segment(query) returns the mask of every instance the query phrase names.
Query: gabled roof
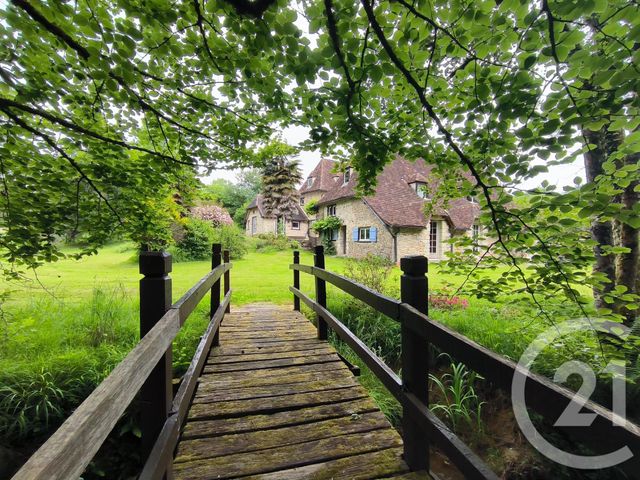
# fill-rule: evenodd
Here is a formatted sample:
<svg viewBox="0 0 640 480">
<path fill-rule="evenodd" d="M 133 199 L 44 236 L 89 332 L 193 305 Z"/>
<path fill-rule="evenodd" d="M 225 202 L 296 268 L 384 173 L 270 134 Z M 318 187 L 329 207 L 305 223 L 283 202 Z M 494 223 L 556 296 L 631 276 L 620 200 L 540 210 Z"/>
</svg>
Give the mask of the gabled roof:
<svg viewBox="0 0 640 480">
<path fill-rule="evenodd" d="M 333 173 L 336 162 L 328 159 L 321 159 L 317 165 L 309 175 L 299 190 L 299 194 L 309 193 L 317 191 L 322 192 L 326 192 L 334 188 L 335 184 L 334 177 L 339 174 Z M 312 184 L 308 187 L 308 179 L 313 178 Z"/>
<path fill-rule="evenodd" d="M 262 194 L 258 194 L 247 207 L 247 210 L 257 208 L 260 215 L 264 218 L 274 218 L 274 215 L 267 215 L 264 205 L 264 198 Z M 296 212 L 292 216 L 288 217 L 290 220 L 301 221 L 308 221 L 306 214 L 299 205 L 296 205 Z"/>
<path fill-rule="evenodd" d="M 427 164 L 423 159 L 412 162 L 398 155 L 395 160 L 388 164 L 378 176 L 374 195 L 362 198 L 383 222 L 392 227 L 426 227 L 428 220 L 424 213 L 426 200 L 420 198 L 409 184 L 417 181 L 429 184 L 430 188 L 438 188 L 430 174 L 435 166 Z M 480 212 L 479 206 L 465 199 L 453 199 L 448 202 L 445 208 L 435 207 L 433 213 L 447 219 L 454 229 L 465 230 L 470 228 Z M 352 172 L 349 182 L 345 184 L 340 181 L 320 199 L 319 204 L 325 204 L 337 201 L 356 197 L 357 172 Z"/>
</svg>

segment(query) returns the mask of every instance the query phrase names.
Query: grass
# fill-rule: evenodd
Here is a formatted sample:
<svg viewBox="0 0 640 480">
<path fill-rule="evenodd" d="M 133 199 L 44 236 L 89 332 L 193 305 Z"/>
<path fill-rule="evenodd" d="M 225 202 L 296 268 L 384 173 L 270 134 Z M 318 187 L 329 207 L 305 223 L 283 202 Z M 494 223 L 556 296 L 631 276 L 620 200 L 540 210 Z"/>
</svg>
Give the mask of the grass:
<svg viewBox="0 0 640 480">
<path fill-rule="evenodd" d="M 135 250 L 131 244 L 119 243 L 107 246 L 96 255 L 79 260 L 64 260 L 43 267 L 20 282 L 4 283 L 0 289 L 11 293 L 2 306 L 5 323 L 0 323 L 0 441 L 14 448 L 22 443 L 34 442 L 57 426 L 98 383 L 107 375 L 138 341 L 138 284 L 140 277 Z M 485 300 L 469 299 L 469 308 L 431 309 L 431 316 L 488 348 L 516 360 L 529 343 L 546 325 L 529 307 L 513 298 L 503 304 L 495 304 Z M 292 282 L 291 251 L 253 251 L 240 260 L 234 260 L 231 281 L 234 290 L 232 305 L 260 302 L 291 304 L 293 299 L 287 288 Z M 329 308 L 358 336 L 391 366 L 398 369 L 400 352 L 399 324 L 350 299 L 333 286 L 328 285 Z M 175 373 L 180 374 L 188 366 L 200 336 L 206 327 L 208 301 L 204 301 L 187 321 L 174 343 L 173 353 Z M 343 356 L 363 369 L 360 380 L 391 421 L 397 425 L 402 410 L 377 379 L 345 345 L 334 342 Z M 175 262 L 172 274 L 174 302 L 210 269 L 209 261 Z M 128 415 L 116 430 L 118 437 L 114 442 L 124 456 L 137 433 L 133 415 Z M 445 290 L 463 280 L 443 272 L 435 264 L 429 270 L 429 291 Z M 400 270 L 394 266 L 385 284 L 386 294 L 398 297 Z M 334 257 L 326 257 L 327 270 L 343 273 L 347 267 L 347 260 Z M 310 293 L 314 290 L 313 277 L 301 273 L 301 290 Z M 313 264 L 312 253 L 301 251 L 301 264 Z M 101 464 L 117 464 L 119 460 L 109 460 Z"/>
</svg>

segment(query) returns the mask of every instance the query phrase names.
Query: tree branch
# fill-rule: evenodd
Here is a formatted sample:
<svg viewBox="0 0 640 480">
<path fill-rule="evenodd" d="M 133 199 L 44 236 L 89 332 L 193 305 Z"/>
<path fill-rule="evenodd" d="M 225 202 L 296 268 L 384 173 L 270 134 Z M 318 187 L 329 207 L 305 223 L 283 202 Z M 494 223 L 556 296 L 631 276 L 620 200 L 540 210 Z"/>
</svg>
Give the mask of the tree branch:
<svg viewBox="0 0 640 480">
<path fill-rule="evenodd" d="M 60 147 L 56 143 L 50 136 L 43 132 L 41 132 L 32 127 L 11 112 L 11 111 L 0 106 L 0 109 L 20 127 L 34 135 L 42 139 L 52 148 L 60 154 L 78 173 L 88 184 L 91 188 L 97 194 L 99 198 L 103 200 L 109 209 L 116 217 L 120 225 L 125 225 L 119 214 L 104 195 L 95 184 L 84 172 L 77 162 Z"/>
</svg>

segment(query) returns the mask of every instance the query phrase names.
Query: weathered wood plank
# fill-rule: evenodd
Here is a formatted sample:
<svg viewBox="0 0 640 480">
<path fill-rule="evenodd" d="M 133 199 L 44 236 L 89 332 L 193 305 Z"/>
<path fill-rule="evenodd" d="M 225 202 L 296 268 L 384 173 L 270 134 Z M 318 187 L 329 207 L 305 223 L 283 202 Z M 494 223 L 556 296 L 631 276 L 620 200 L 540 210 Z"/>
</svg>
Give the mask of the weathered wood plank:
<svg viewBox="0 0 640 480">
<path fill-rule="evenodd" d="M 368 480 L 374 478 L 385 478 L 389 475 L 406 472 L 408 468 L 401 458 L 402 448 L 392 448 L 379 451 L 357 455 L 321 463 L 316 463 L 301 467 L 245 477 L 241 480 Z"/>
<path fill-rule="evenodd" d="M 236 454 L 208 459 L 179 463 L 175 465 L 174 475 L 177 480 L 202 480 L 225 479 L 270 472 L 279 469 L 287 469 L 306 465 L 400 446 L 401 440 L 398 434 L 391 429 L 382 429 L 368 432 L 343 435 L 334 438 L 317 440 L 254 452 Z"/>
<path fill-rule="evenodd" d="M 399 475 L 388 477 L 376 477 L 382 480 L 383 478 L 386 480 L 432 480 L 432 477 L 427 472 L 423 471 L 417 472 L 411 472 Z"/>
<path fill-rule="evenodd" d="M 251 415 L 235 418 L 224 418 L 212 420 L 199 420 L 187 422 L 182 437 L 184 439 L 221 435 L 228 433 L 239 433 L 266 429 L 289 425 L 299 424 L 359 414 L 378 410 L 376 404 L 368 397 L 363 397 L 355 400 L 349 400 L 322 405 L 295 409 L 263 415 Z"/>
<path fill-rule="evenodd" d="M 266 370 L 269 374 L 262 377 L 258 376 L 247 376 L 246 378 L 226 379 L 223 377 L 219 377 L 220 374 L 202 376 L 200 380 L 203 384 L 208 384 L 211 389 L 227 390 L 247 388 L 251 388 L 259 386 L 276 385 L 284 383 L 299 383 L 324 380 L 330 382 L 342 379 L 345 375 L 344 371 L 341 369 L 328 369 L 325 371 L 313 371 L 296 374 L 286 374 L 275 375 L 272 371 Z"/>
<path fill-rule="evenodd" d="M 217 373 L 213 371 L 214 365 L 209 365 L 205 366 L 203 374 L 212 380 L 216 379 L 222 382 L 236 380 L 245 380 L 249 378 L 264 378 L 267 376 L 273 376 L 294 375 L 302 373 L 321 371 L 338 370 L 343 369 L 349 371 L 342 361 L 336 355 L 336 359 L 332 362 L 320 364 L 302 365 L 297 365 L 270 370 L 264 372 L 260 371 L 242 372 L 231 372 Z"/>
<path fill-rule="evenodd" d="M 317 422 L 253 432 L 226 435 L 221 437 L 207 438 L 181 441 L 173 464 L 240 453 L 244 453 L 302 443 L 310 441 L 331 438 L 342 435 L 390 428 L 390 424 L 382 413 L 378 411 L 354 416 L 348 420 L 343 418 L 325 420 Z"/>
<path fill-rule="evenodd" d="M 223 354 L 223 356 L 236 355 L 259 353 L 274 353 L 290 351 L 300 351 L 318 348 L 325 348 L 328 346 L 326 342 L 315 340 L 314 341 L 296 342 L 296 344 L 289 344 L 265 346 L 257 346 L 237 345 L 233 346 L 228 344 L 213 348 L 210 357 Z"/>
<path fill-rule="evenodd" d="M 324 380 L 294 383 L 279 383 L 272 385 L 242 388 L 241 389 L 221 390 L 206 384 L 202 385 L 198 391 L 195 398 L 198 399 L 206 397 L 209 402 L 236 400 L 294 394 L 356 386 L 359 385 L 353 377 L 344 376 L 343 378 L 337 378 L 332 381 Z"/>
<path fill-rule="evenodd" d="M 257 370 L 270 369 L 300 365 L 317 364 L 330 362 L 341 361 L 335 352 L 334 354 L 312 355 L 270 360 L 248 361 L 235 363 L 213 364 L 207 365 L 206 370 L 211 373 L 240 371 L 249 370 Z"/>
<path fill-rule="evenodd" d="M 189 414 L 189 419 L 210 418 L 236 416 L 243 414 L 252 414 L 282 411 L 287 409 L 326 404 L 338 401 L 357 399 L 367 397 L 367 392 L 361 387 L 355 387 L 288 395 L 220 402 L 205 402 L 207 397 L 195 399 Z"/>
<path fill-rule="evenodd" d="M 210 355 L 208 361 L 211 364 L 221 364 L 267 360 L 275 360 L 287 358 L 303 357 L 309 355 L 335 354 L 335 350 L 328 346 L 313 348 L 306 350 L 292 350 L 280 352 L 248 354 L 228 355 Z"/>
<path fill-rule="evenodd" d="M 232 335 L 226 334 L 227 335 L 221 333 L 221 338 L 224 337 L 226 342 L 226 347 L 239 348 L 247 349 L 245 348 L 276 347 L 281 347 L 286 346 L 297 347 L 310 344 L 317 345 L 319 341 L 312 339 L 301 339 L 293 340 L 295 339 L 283 340 L 266 340 L 256 339 L 250 340 L 246 339 L 238 340 L 234 339 Z"/>
</svg>

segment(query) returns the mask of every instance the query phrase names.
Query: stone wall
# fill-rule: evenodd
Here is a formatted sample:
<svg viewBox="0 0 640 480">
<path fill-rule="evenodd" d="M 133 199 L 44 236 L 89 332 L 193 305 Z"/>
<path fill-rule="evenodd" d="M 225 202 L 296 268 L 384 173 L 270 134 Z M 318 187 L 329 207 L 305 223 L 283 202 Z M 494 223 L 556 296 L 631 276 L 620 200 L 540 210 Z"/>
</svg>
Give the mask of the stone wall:
<svg viewBox="0 0 640 480">
<path fill-rule="evenodd" d="M 369 254 L 382 256 L 393 259 L 394 240 L 392 236 L 385 225 L 361 199 L 350 199 L 336 202 L 336 216 L 342 220 L 343 226 L 339 232 L 338 238 L 335 243 L 338 256 L 347 256 L 355 258 L 361 258 Z M 361 227 L 377 227 L 377 242 L 362 242 L 353 240 L 353 229 Z M 327 214 L 327 205 L 323 205 L 318 215 L 324 218 Z"/>
<path fill-rule="evenodd" d="M 444 218 L 434 216 L 433 221 L 438 222 L 438 246 L 436 254 L 429 251 L 429 225 L 425 228 L 404 228 L 399 230 L 397 234 L 398 262 L 403 256 L 420 255 L 424 255 L 431 261 L 439 261 L 446 258 L 446 253 L 449 249 L 450 230 L 448 224 Z"/>
<path fill-rule="evenodd" d="M 246 219 L 247 219 L 245 226 L 245 233 L 249 236 L 262 234 L 267 233 L 271 233 L 275 234 L 276 230 L 275 218 L 265 218 L 261 216 L 257 208 L 247 209 Z M 253 216 L 257 218 L 257 225 L 256 232 L 252 233 L 251 229 L 252 221 Z"/>
<path fill-rule="evenodd" d="M 245 229 L 246 235 L 250 236 L 269 233 L 274 234 L 276 233 L 276 218 L 266 218 L 261 216 L 257 208 L 253 208 L 248 210 L 247 211 Z M 285 227 L 285 235 L 290 238 L 301 239 L 306 238 L 308 231 L 308 222 L 304 221 L 299 221 L 300 227 L 297 231 L 293 229 L 291 220 L 287 220 Z M 257 226 L 255 234 L 252 234 L 251 229 L 251 224 L 253 216 L 257 218 Z"/>
</svg>

